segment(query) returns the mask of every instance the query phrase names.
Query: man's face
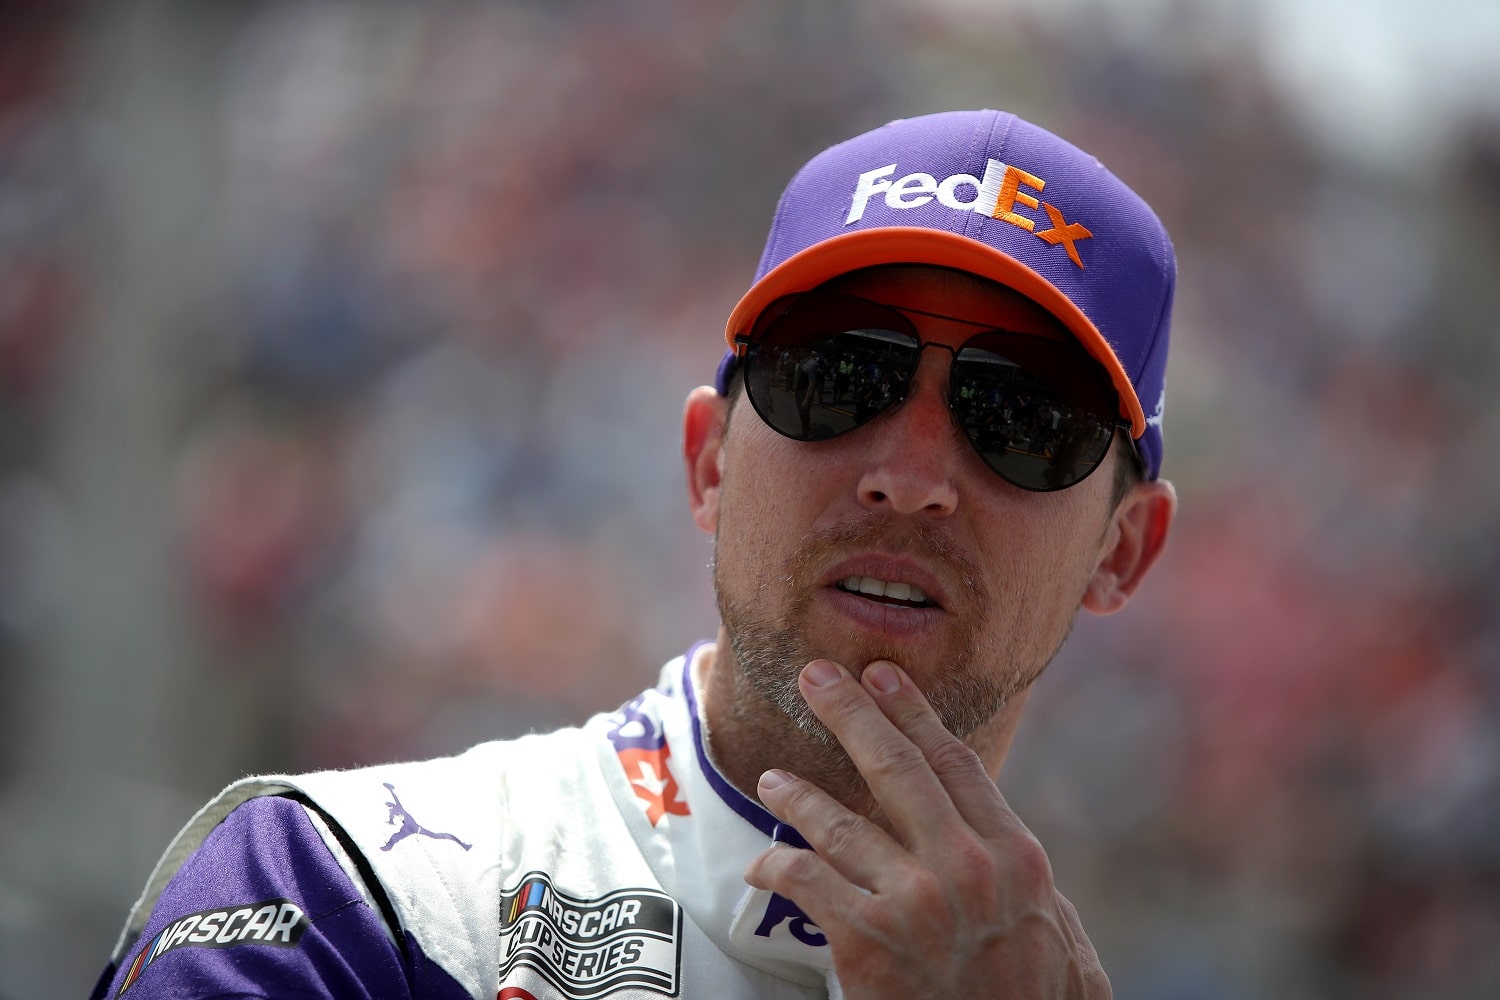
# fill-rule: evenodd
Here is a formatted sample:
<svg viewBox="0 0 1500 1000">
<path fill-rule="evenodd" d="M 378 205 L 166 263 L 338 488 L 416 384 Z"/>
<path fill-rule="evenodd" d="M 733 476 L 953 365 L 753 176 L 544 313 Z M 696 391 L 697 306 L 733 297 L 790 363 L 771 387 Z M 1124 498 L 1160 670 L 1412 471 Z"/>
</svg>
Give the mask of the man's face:
<svg viewBox="0 0 1500 1000">
<path fill-rule="evenodd" d="M 966 737 L 1030 685 L 1062 643 L 1104 551 L 1111 518 L 1111 486 L 1118 447 L 1086 481 L 1058 493 L 1033 493 L 1012 486 L 987 467 L 956 426 L 946 406 L 949 351 L 925 349 L 906 400 L 857 430 L 827 441 L 798 443 L 768 428 L 743 400 L 738 401 L 725 438 L 716 535 L 715 580 L 721 616 L 739 668 L 755 690 L 809 731 L 829 740 L 797 692 L 796 675 L 809 660 L 826 656 L 858 672 L 875 659 L 892 659 L 913 676 L 953 732 Z M 906 266 L 865 271 L 839 279 L 837 290 L 877 301 L 971 321 L 965 324 L 911 312 L 923 341 L 958 346 L 983 324 L 1045 336 L 1070 337 L 1055 318 L 1019 295 L 953 272 Z"/>
</svg>

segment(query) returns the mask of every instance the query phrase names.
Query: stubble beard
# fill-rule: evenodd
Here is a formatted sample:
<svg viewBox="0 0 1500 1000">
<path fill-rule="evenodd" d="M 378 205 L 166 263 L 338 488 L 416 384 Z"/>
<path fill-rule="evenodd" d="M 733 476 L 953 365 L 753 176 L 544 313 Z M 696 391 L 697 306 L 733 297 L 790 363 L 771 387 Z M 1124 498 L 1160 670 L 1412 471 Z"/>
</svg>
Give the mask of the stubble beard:
<svg viewBox="0 0 1500 1000">
<path fill-rule="evenodd" d="M 877 547 L 885 551 L 919 553 L 950 566 L 961 583 L 960 592 L 950 596 L 957 630 L 954 661 L 924 671 L 918 682 L 942 723 L 960 739 L 966 739 L 1003 709 L 1011 697 L 1031 684 L 1042 667 L 1013 664 L 996 673 L 999 650 L 978 649 L 975 639 L 990 602 L 977 573 L 939 532 L 923 528 L 897 536 L 879 521 L 808 533 L 777 578 L 788 596 L 779 614 L 758 608 L 748 599 L 729 592 L 716 554 L 714 578 L 718 608 L 738 669 L 737 684 L 789 722 L 793 729 L 827 752 L 847 760 L 834 734 L 812 712 L 798 688 L 798 676 L 808 661 L 829 654 L 810 645 L 806 625 L 812 596 L 818 586 L 817 573 L 844 552 Z M 856 655 L 842 665 L 856 673 L 875 660 L 888 659 L 909 670 L 908 652 L 850 637 L 844 648 L 854 647 Z"/>
</svg>

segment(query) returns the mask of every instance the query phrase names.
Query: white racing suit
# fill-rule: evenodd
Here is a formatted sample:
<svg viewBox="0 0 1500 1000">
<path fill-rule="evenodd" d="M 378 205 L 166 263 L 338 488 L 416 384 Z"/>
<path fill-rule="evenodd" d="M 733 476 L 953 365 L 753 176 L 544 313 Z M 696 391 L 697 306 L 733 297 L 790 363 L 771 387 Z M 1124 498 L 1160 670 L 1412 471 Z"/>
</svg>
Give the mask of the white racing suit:
<svg viewBox="0 0 1500 1000">
<path fill-rule="evenodd" d="M 743 868 L 775 838 L 805 847 L 798 836 L 729 784 L 708 758 L 694 672 L 698 648 L 664 667 L 657 687 L 577 728 L 484 744 L 453 758 L 305 775 L 251 778 L 231 785 L 191 820 L 167 851 L 133 910 L 94 997 L 307 996 L 521 1000 L 560 998 L 817 998 L 840 995 L 825 938 L 793 902 L 743 883 Z"/>
</svg>

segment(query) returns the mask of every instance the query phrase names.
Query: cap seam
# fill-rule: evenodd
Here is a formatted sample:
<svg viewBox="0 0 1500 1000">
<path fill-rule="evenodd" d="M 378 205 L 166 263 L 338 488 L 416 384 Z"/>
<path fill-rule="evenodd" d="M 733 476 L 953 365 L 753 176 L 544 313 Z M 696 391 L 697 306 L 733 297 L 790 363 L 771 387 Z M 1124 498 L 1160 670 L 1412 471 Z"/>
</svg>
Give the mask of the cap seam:
<svg viewBox="0 0 1500 1000">
<path fill-rule="evenodd" d="M 984 162 L 979 164 L 980 176 L 984 175 L 992 149 L 998 154 L 1003 147 L 1015 122 L 1015 116 L 994 110 L 994 117 L 986 130 L 978 151 L 984 158 Z M 963 235 L 973 238 L 978 238 L 989 218 L 979 213 L 970 213 L 975 217 L 964 220 Z"/>
</svg>

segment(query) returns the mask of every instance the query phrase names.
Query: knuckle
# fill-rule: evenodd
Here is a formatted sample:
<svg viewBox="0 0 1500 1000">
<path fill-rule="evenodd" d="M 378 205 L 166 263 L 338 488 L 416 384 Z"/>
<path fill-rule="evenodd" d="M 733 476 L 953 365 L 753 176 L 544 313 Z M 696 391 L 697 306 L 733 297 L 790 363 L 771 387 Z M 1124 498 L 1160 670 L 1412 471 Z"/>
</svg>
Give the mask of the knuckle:
<svg viewBox="0 0 1500 1000">
<path fill-rule="evenodd" d="M 1019 889 L 1034 897 L 1054 898 L 1056 893 L 1053 871 L 1050 860 L 1039 840 L 1028 832 L 1012 839 L 1004 849 L 1012 883 Z"/>
<path fill-rule="evenodd" d="M 931 871 L 925 871 L 913 874 L 908 880 L 907 891 L 914 904 L 914 911 L 937 915 L 948 910 L 948 883 Z"/>
<path fill-rule="evenodd" d="M 794 884 L 807 885 L 813 880 L 817 862 L 816 854 L 808 850 L 792 847 L 782 847 L 772 853 L 777 854 L 784 876 Z"/>
<path fill-rule="evenodd" d="M 928 700 L 915 685 L 910 685 L 891 700 L 889 711 L 893 720 L 904 730 L 911 731 L 935 726 L 941 729 L 942 725 L 936 711 Z"/>
<path fill-rule="evenodd" d="M 868 822 L 851 813 L 844 813 L 834 817 L 825 827 L 820 836 L 822 850 L 831 857 L 851 857 L 857 855 L 861 842 L 867 833 Z"/>
<path fill-rule="evenodd" d="M 899 781 L 932 769 L 929 762 L 916 746 L 905 739 L 884 739 L 874 747 L 867 765 L 863 769 L 867 778 Z"/>
<path fill-rule="evenodd" d="M 948 853 L 958 871 L 962 872 L 967 883 L 974 886 L 992 886 L 1004 878 L 1003 865 L 986 842 L 970 838 L 963 838 L 948 848 Z"/>
<path fill-rule="evenodd" d="M 928 759 L 933 770 L 941 775 L 960 773 L 983 767 L 977 754 L 971 747 L 952 737 L 942 741 L 930 750 Z"/>
</svg>

